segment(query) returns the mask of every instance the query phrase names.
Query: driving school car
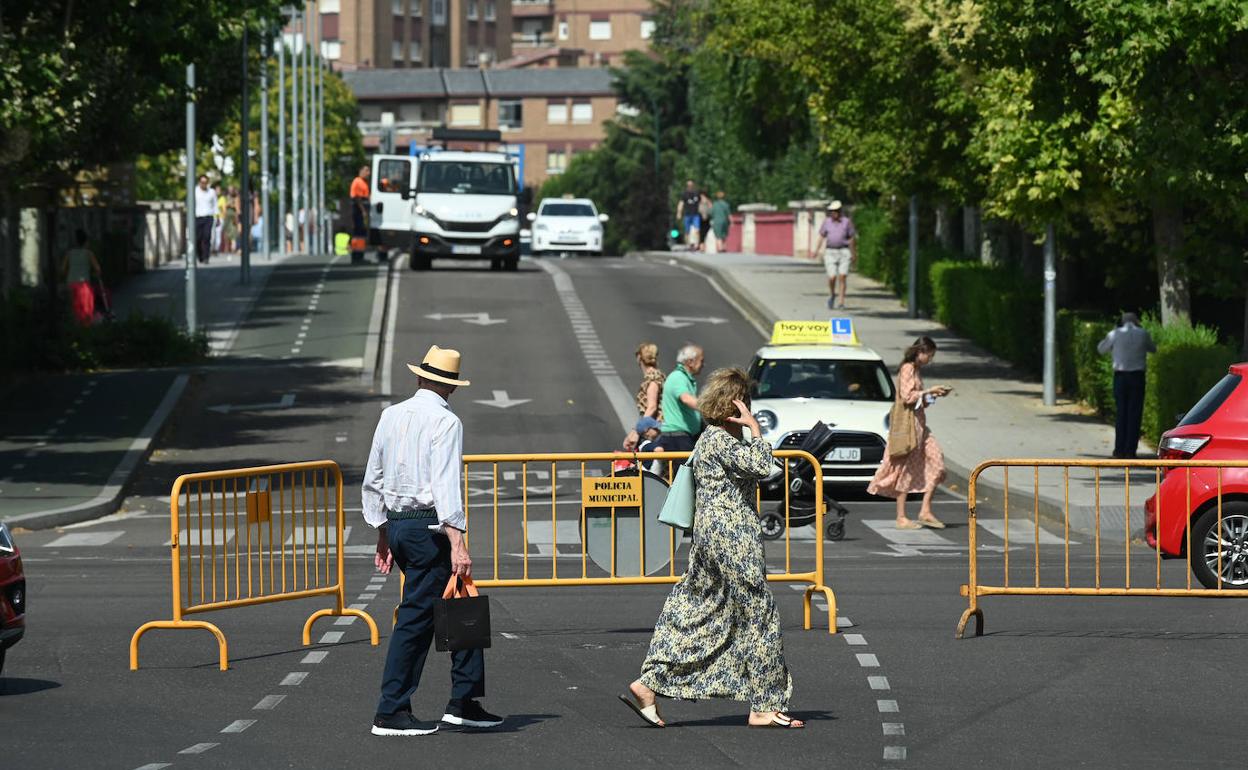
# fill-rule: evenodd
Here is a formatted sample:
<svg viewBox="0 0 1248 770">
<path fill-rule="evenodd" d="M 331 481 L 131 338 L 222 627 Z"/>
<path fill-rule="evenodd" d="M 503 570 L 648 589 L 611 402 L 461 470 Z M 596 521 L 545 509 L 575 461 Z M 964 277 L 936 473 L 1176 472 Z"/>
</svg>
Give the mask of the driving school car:
<svg viewBox="0 0 1248 770">
<path fill-rule="evenodd" d="M 825 483 L 866 486 L 884 458 L 888 428 L 888 417 L 895 395 L 893 380 L 880 355 L 859 343 L 849 318 L 836 318 L 829 321 L 777 321 L 770 344 L 758 349 L 748 371 L 754 383 L 751 405 L 763 435 L 778 450 L 799 448 L 811 427 L 822 420 L 835 433 L 830 448 L 821 459 Z M 765 497 L 783 496 L 784 476 L 781 468 L 763 483 Z"/>
</svg>

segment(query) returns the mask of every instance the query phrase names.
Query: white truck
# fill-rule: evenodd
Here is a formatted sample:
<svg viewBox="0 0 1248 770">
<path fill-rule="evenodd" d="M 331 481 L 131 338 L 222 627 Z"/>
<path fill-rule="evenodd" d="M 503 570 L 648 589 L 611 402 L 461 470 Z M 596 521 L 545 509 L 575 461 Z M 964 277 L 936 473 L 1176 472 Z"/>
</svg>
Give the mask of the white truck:
<svg viewBox="0 0 1248 770">
<path fill-rule="evenodd" d="M 411 206 L 402 192 L 412 189 L 416 183 L 417 158 L 411 156 L 378 154 L 373 156 L 371 170 L 370 201 L 369 244 L 378 248 L 380 257 L 384 259 L 391 250 L 406 250 L 411 242 Z"/>
</svg>

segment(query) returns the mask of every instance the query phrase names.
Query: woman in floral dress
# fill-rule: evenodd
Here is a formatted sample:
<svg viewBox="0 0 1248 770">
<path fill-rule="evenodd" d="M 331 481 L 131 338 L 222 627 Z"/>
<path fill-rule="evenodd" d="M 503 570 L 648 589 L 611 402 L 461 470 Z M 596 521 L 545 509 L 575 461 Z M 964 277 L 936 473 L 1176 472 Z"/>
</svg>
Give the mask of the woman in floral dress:
<svg viewBox="0 0 1248 770">
<path fill-rule="evenodd" d="M 932 338 L 924 336 L 918 339 L 905 351 L 898 375 L 899 398 L 909 409 L 914 410 L 918 428 L 918 441 L 916 447 L 906 455 L 894 458 L 888 450 L 867 489 L 870 494 L 896 498 L 896 528 L 914 530 L 924 526 L 941 529 L 946 526 L 932 513 L 931 502 L 935 489 L 945 476 L 943 454 L 926 423 L 926 408 L 938 398 L 948 395 L 951 389 L 943 386 L 925 389 L 919 371 L 933 360 L 937 347 Z M 917 521 L 908 518 L 905 513 L 905 504 L 908 493 L 923 493 L 922 504 Z"/>
<path fill-rule="evenodd" d="M 749 410 L 749 379 L 741 369 L 721 369 L 712 374 L 697 406 L 709 424 L 695 447 L 693 470 L 696 487 L 696 513 L 688 568 L 664 603 L 640 676 L 620 698 L 651 726 L 665 726 L 657 710 L 656 695 L 689 699 L 726 698 L 750 703 L 749 725 L 755 727 L 801 728 L 805 723 L 786 714 L 793 684 L 785 663 L 779 617 L 774 599 L 767 586 L 763 546 L 755 504 L 758 481 L 773 469 L 772 449 Z M 742 427 L 748 427 L 755 438 L 743 440 Z"/>
</svg>

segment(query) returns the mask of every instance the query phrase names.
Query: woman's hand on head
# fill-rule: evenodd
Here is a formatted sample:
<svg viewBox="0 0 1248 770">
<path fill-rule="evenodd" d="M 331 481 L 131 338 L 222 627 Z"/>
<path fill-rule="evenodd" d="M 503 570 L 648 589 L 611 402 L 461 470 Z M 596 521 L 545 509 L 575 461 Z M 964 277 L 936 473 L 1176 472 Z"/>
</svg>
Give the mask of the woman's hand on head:
<svg viewBox="0 0 1248 770">
<path fill-rule="evenodd" d="M 761 436 L 761 431 L 757 421 L 751 412 L 749 406 L 739 399 L 734 399 L 733 403 L 739 409 L 739 414 L 735 417 L 729 417 L 728 422 L 742 426 L 750 429 L 752 437 L 756 438 Z"/>
</svg>

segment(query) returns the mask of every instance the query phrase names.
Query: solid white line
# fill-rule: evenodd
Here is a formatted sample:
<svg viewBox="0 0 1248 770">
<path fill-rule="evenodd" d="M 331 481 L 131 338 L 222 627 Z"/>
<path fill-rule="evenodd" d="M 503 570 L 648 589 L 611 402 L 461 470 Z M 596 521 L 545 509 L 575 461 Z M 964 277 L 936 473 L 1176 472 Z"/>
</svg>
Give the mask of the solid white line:
<svg viewBox="0 0 1248 770">
<path fill-rule="evenodd" d="M 388 397 L 392 395 L 391 390 L 394 346 L 397 323 L 399 290 L 400 278 L 405 266 L 402 261 L 406 259 L 406 255 L 400 255 L 399 260 L 390 271 L 390 293 L 391 301 L 387 313 L 380 388 L 383 395 Z"/>
<path fill-rule="evenodd" d="M 317 664 L 322 662 L 328 655 L 328 651 L 311 651 L 299 662 L 302 664 Z"/>
<path fill-rule="evenodd" d="M 896 700 L 877 700 L 877 708 L 880 713 L 899 713 L 899 707 Z"/>
<path fill-rule="evenodd" d="M 272 710 L 285 699 L 286 695 L 273 694 L 275 695 L 268 695 L 261 699 L 253 708 L 253 710 Z"/>
<path fill-rule="evenodd" d="M 289 672 L 280 683 L 281 686 L 296 686 L 302 683 L 308 675 L 308 672 Z"/>
<path fill-rule="evenodd" d="M 241 733 L 251 726 L 255 724 L 256 720 L 236 720 L 220 731 L 224 734 L 237 733 Z"/>
<path fill-rule="evenodd" d="M 177 753 L 180 754 L 201 754 L 221 744 L 218 743 L 197 743 Z"/>
<path fill-rule="evenodd" d="M 856 657 L 860 667 L 869 668 L 876 668 L 880 666 L 877 656 L 873 654 L 857 654 Z"/>
<path fill-rule="evenodd" d="M 902 746 L 886 746 L 884 749 L 883 758 L 886 760 L 906 760 L 906 747 Z"/>
<path fill-rule="evenodd" d="M 860 634 L 842 634 L 843 638 L 845 639 L 846 643 L 852 646 L 864 646 L 868 644 L 864 636 Z"/>
<path fill-rule="evenodd" d="M 318 642 L 320 644 L 329 644 L 338 643 L 345 634 L 342 632 L 326 632 Z"/>
<path fill-rule="evenodd" d="M 375 375 L 378 352 L 386 307 L 386 289 L 388 284 L 390 264 L 378 264 L 372 307 L 365 344 L 365 349 L 361 371 L 362 381 L 366 384 L 370 384 Z M 313 308 L 317 300 L 313 300 Z"/>
<path fill-rule="evenodd" d="M 882 724 L 883 734 L 886 735 L 905 735 L 904 723 L 886 722 Z"/>
<path fill-rule="evenodd" d="M 891 690 L 887 677 L 881 676 L 868 676 L 868 682 L 872 690 Z"/>
</svg>

